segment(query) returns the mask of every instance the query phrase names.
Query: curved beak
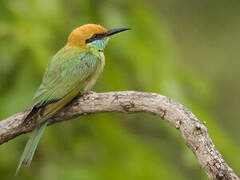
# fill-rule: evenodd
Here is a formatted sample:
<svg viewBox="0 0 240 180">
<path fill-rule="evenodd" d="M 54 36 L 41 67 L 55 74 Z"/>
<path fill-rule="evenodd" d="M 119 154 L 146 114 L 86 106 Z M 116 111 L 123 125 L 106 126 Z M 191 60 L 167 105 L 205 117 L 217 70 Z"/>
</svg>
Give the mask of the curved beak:
<svg viewBox="0 0 240 180">
<path fill-rule="evenodd" d="M 119 28 L 117 29 L 112 29 L 107 31 L 106 36 L 111 36 L 118 33 L 128 30 L 132 29 L 130 28 Z"/>
</svg>

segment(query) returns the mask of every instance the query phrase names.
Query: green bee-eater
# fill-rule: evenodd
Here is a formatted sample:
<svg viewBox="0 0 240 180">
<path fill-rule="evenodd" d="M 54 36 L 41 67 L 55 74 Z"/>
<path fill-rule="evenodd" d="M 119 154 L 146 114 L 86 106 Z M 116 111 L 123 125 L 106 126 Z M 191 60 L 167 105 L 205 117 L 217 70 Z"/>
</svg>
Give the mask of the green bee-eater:
<svg viewBox="0 0 240 180">
<path fill-rule="evenodd" d="M 103 51 L 109 39 L 109 36 L 130 29 L 128 28 L 123 28 L 108 30 L 99 25 L 91 24 L 87 24 L 74 29 L 71 33 L 68 38 L 67 44 L 53 56 L 48 65 L 41 84 L 37 92 L 34 97 L 34 103 L 31 111 L 25 119 L 27 121 L 33 118 L 36 122 L 36 126 L 29 139 L 20 160 L 16 173 L 18 172 L 22 165 L 30 165 L 38 143 L 43 132 L 48 124 L 50 118 L 80 93 L 83 93 L 90 90 L 96 81 L 103 69 L 105 62 Z"/>
</svg>

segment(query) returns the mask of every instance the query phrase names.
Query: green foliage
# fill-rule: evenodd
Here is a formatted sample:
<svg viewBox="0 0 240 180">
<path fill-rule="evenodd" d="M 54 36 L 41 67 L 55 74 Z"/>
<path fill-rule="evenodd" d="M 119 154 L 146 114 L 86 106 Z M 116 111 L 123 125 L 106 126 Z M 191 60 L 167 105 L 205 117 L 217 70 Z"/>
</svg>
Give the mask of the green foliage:
<svg viewBox="0 0 240 180">
<path fill-rule="evenodd" d="M 216 96 L 210 83 L 206 82 L 188 67 L 180 63 L 176 51 L 175 43 L 163 17 L 159 13 L 157 9 L 149 1 L 139 0 L 130 1 L 114 0 L 101 1 L 75 0 L 70 1 L 44 0 L 2 0 L 0 4 L 0 100 L 0 119 L 3 119 L 15 113 L 31 107 L 31 100 L 40 83 L 45 68 L 52 55 L 65 44 L 68 34 L 77 26 L 88 23 L 100 24 L 107 28 L 131 27 L 133 30 L 119 35 L 112 38 L 105 50 L 106 66 L 94 89 L 96 92 L 109 91 L 132 90 L 154 92 L 169 96 L 185 105 L 201 119 L 206 121 L 212 138 L 225 158 L 235 171 L 239 174 L 240 153 L 240 147 L 219 125 L 213 117 L 209 108 L 209 102 Z M 193 154 L 185 145 L 179 133 L 165 122 L 155 117 L 143 114 L 127 115 L 112 113 L 111 114 L 93 115 L 86 117 L 52 126 L 47 129 L 41 140 L 31 166 L 20 171 L 18 179 L 45 180 L 73 180 L 77 179 L 88 180 L 118 180 L 174 179 L 207 179 L 206 175 L 197 162 Z M 12 179 L 19 159 L 25 145 L 28 135 L 23 135 L 1 146 L 0 151 L 0 169 L 1 179 Z"/>
</svg>

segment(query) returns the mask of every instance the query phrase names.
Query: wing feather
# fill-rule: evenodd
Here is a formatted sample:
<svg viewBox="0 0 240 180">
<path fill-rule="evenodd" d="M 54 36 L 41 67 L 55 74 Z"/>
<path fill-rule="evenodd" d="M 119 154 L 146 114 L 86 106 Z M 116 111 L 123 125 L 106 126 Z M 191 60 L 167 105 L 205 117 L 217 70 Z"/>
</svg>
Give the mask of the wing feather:
<svg viewBox="0 0 240 180">
<path fill-rule="evenodd" d="M 28 118 L 33 114 L 41 109 L 41 117 L 39 123 L 44 121 L 48 119 L 59 110 L 73 99 L 80 92 L 84 89 L 87 84 L 87 80 L 95 73 L 100 63 L 100 59 L 95 55 L 89 52 L 83 52 L 78 49 L 70 49 L 68 48 L 60 50 L 51 60 L 46 70 L 42 83 L 34 97 L 34 103 L 32 113 L 29 114 Z"/>
</svg>

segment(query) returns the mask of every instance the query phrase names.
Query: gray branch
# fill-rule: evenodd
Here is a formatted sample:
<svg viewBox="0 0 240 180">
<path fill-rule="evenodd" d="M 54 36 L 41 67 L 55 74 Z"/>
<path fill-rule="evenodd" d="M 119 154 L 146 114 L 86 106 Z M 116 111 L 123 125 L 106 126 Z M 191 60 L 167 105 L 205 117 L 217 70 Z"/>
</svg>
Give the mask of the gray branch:
<svg viewBox="0 0 240 180">
<path fill-rule="evenodd" d="M 237 176 L 224 160 L 221 155 L 216 149 L 211 139 L 208 134 L 207 129 L 204 122 L 199 121 L 191 112 L 182 105 L 174 101 L 167 97 L 155 93 L 151 93 L 128 91 L 123 92 L 94 93 L 90 93 L 80 96 L 75 99 L 52 118 L 51 124 L 75 118 L 84 115 L 106 112 L 120 112 L 127 113 L 146 112 L 158 116 L 167 121 L 178 130 L 180 131 L 185 143 L 192 151 L 196 157 L 200 165 L 205 171 L 210 179 L 221 180 L 240 180 Z M 0 121 L 0 145 L 22 134 L 33 130 L 34 126 L 34 122 L 25 122 L 24 119 L 29 112 L 29 111 L 18 113 L 4 120 Z"/>
</svg>

